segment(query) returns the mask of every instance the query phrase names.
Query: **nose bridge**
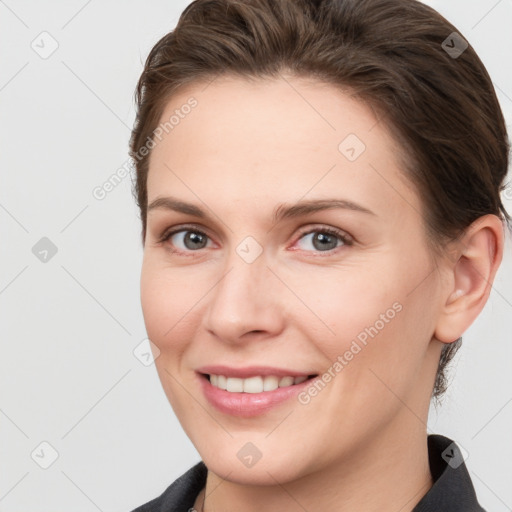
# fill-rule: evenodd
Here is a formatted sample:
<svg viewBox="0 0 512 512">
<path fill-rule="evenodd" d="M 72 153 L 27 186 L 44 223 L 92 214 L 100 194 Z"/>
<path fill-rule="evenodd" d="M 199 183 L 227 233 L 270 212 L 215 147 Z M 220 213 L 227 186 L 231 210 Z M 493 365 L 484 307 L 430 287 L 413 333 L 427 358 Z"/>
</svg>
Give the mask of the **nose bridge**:
<svg viewBox="0 0 512 512">
<path fill-rule="evenodd" d="M 246 239 L 236 247 L 232 249 L 226 261 L 223 273 L 211 293 L 205 318 L 206 328 L 224 341 L 235 341 L 248 332 L 254 331 L 274 333 L 279 329 L 281 320 L 278 315 L 282 308 L 278 307 L 279 296 L 275 288 L 276 280 L 267 266 L 267 259 L 262 247 L 254 240 Z"/>
</svg>

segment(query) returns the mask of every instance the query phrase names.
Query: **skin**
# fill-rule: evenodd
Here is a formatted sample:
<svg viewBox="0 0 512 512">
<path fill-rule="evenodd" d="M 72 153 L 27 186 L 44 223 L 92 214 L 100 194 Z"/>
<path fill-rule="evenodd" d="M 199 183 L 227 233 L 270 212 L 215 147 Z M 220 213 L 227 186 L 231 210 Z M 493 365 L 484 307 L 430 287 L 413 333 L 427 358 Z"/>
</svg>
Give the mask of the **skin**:
<svg viewBox="0 0 512 512">
<path fill-rule="evenodd" d="M 479 219 L 455 245 L 447 247 L 444 255 L 434 255 L 427 244 L 421 198 L 405 176 L 401 164 L 404 156 L 384 125 L 377 120 L 372 109 L 333 86 L 287 74 L 279 79 L 248 81 L 223 75 L 208 85 L 196 83 L 173 95 L 161 116 L 163 122 L 193 95 L 199 104 L 152 149 L 148 179 L 148 203 L 168 195 L 206 209 L 207 219 L 156 207 L 148 213 L 141 281 L 141 300 L 147 334 L 159 351 L 155 364 L 165 392 L 183 428 L 208 468 L 205 511 L 389 511 L 411 511 L 432 485 L 426 442 L 428 408 L 442 345 L 457 340 L 483 308 L 502 254 L 502 222 L 492 214 Z M 349 348 L 354 339 L 397 302 L 402 308 L 306 406 L 294 399 L 253 418 L 234 417 L 214 409 L 202 394 L 194 369 L 208 364 L 280 366 L 302 372 L 323 374 Z M 272 223 L 272 213 L 279 204 L 326 198 L 346 199 L 371 210 L 373 214 L 338 207 Z M 354 162 L 349 161 L 337 148 L 348 134 L 356 134 L 367 148 Z M 354 242 L 346 244 L 335 237 L 327 252 L 312 237 L 327 227 L 338 229 Z M 241 258 L 235 248 L 249 235 L 264 249 L 252 264 Z M 247 442 L 253 443 L 263 455 L 253 467 L 245 467 L 236 454 Z M 184 234 L 196 228 L 208 235 L 204 248 L 185 243 Z M 160 243 L 167 230 L 185 225 L 185 230 Z M 194 507 L 200 511 L 205 494 L 201 491 Z"/>
</svg>

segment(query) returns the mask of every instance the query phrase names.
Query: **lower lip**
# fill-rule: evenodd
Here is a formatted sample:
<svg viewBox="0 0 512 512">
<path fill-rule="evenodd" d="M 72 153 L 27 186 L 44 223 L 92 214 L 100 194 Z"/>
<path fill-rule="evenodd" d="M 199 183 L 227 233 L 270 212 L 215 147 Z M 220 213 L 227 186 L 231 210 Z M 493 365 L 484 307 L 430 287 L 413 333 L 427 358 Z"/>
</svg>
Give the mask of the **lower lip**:
<svg viewBox="0 0 512 512">
<path fill-rule="evenodd" d="M 229 392 L 216 387 L 211 384 L 206 376 L 202 374 L 198 374 L 204 395 L 211 404 L 221 412 L 234 416 L 243 417 L 250 417 L 262 414 L 295 396 L 315 380 L 316 377 L 308 379 L 302 383 L 275 389 L 276 390 L 256 393 Z"/>
</svg>

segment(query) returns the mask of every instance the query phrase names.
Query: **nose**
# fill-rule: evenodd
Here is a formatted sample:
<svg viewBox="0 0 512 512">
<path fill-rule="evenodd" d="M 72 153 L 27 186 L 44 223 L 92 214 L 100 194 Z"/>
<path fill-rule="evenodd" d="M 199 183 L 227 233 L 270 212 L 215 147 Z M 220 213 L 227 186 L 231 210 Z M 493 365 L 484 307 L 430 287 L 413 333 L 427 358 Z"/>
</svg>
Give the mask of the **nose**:
<svg viewBox="0 0 512 512">
<path fill-rule="evenodd" d="M 270 269 L 264 253 L 251 263 L 246 262 L 234 251 L 227 263 L 223 273 L 212 290 L 208 295 L 209 299 L 203 319 L 205 328 L 210 334 L 227 343 L 239 343 L 249 339 L 274 337 L 279 334 L 283 329 L 285 321 L 285 310 L 283 285 Z"/>
</svg>

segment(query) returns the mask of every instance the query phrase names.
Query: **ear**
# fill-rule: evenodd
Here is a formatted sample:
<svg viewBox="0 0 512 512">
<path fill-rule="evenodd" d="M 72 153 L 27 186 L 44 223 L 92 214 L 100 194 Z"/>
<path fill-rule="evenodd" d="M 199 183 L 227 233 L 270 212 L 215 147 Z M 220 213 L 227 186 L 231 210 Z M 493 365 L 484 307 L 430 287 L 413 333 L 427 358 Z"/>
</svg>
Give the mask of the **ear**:
<svg viewBox="0 0 512 512">
<path fill-rule="evenodd" d="M 503 256 L 504 233 L 502 221 L 495 215 L 490 214 L 481 217 L 476 220 L 465 230 L 464 234 L 457 242 L 453 253 L 454 257 L 446 261 L 448 276 L 446 288 L 443 292 L 445 301 L 437 323 L 434 335 L 438 340 L 444 343 L 450 343 L 457 340 L 470 326 L 484 307 L 488 299 L 495 276 Z"/>
</svg>

